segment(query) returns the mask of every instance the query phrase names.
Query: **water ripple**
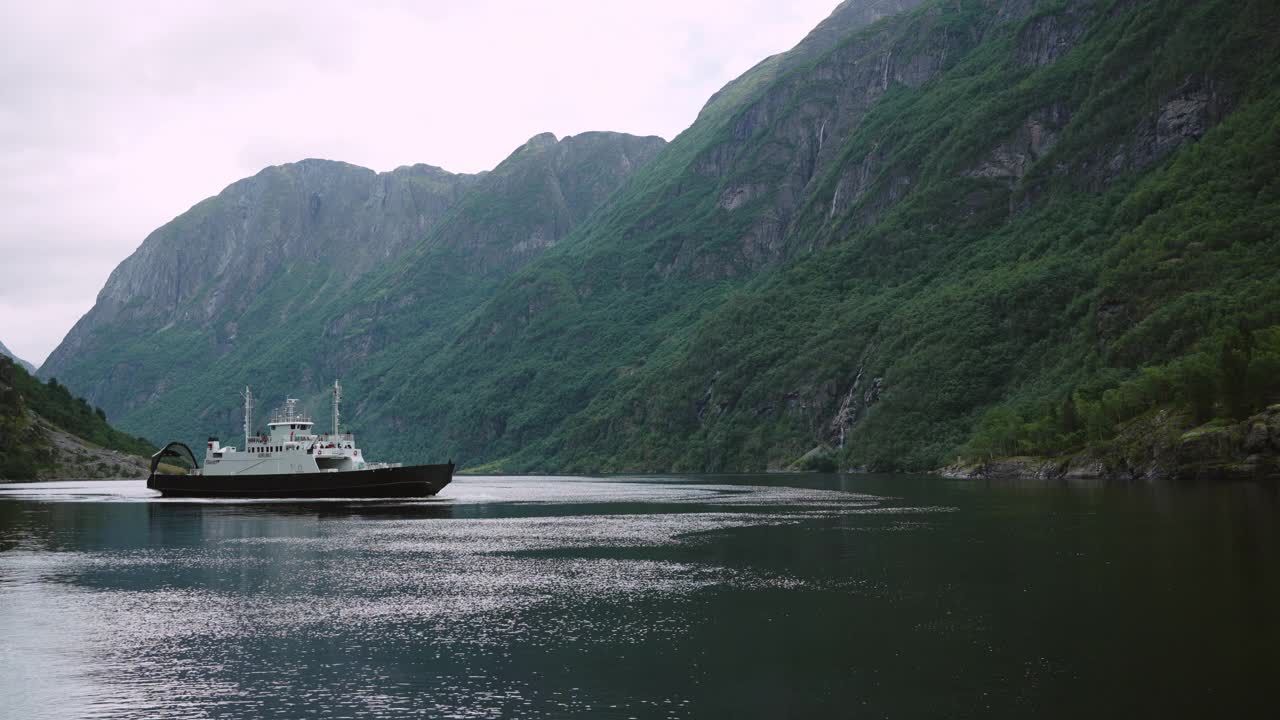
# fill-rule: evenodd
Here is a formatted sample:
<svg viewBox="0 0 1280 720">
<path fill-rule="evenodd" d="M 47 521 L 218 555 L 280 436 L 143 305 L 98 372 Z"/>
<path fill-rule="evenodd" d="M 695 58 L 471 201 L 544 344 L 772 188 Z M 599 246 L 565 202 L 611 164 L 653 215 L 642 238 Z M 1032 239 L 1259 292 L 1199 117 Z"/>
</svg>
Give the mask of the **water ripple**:
<svg viewBox="0 0 1280 720">
<path fill-rule="evenodd" d="M 720 556 L 725 533 L 784 530 L 844 517 L 934 513 L 946 508 L 896 508 L 873 496 L 827 490 L 644 480 L 462 478 L 448 489 L 449 497 L 427 503 L 334 503 L 347 516 L 297 512 L 286 503 L 175 503 L 155 498 L 137 483 L 61 483 L 36 486 L 0 486 L 0 502 L 43 503 L 58 523 L 64 502 L 124 508 L 122 524 L 83 549 L 56 530 L 39 536 L 23 517 L 5 528 L 13 543 L 0 557 L 0 632 L 8 639 L 0 661 L 0 674 L 25 690 L 10 697 L 24 717 L 422 717 L 687 716 L 687 699 L 678 692 L 611 697 L 566 688 L 565 671 L 586 656 L 679 646 L 715 593 L 832 592 L 874 597 L 885 589 L 866 579 L 819 576 L 761 567 Z M 454 517 L 414 517 L 414 507 L 451 507 Z M 70 537 L 99 536 L 77 524 Z"/>
</svg>

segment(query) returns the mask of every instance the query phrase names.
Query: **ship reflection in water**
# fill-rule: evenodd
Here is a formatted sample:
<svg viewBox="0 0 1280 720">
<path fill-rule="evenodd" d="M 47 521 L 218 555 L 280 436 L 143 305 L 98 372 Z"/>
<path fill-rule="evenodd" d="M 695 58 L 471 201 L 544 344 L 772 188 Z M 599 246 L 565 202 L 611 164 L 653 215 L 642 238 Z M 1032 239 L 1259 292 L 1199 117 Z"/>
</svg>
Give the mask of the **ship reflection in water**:
<svg viewBox="0 0 1280 720">
<path fill-rule="evenodd" d="M 1258 486 L 999 485 L 904 477 L 763 476 L 680 478 L 460 478 L 444 496 L 424 501 L 245 501 L 160 499 L 139 483 L 90 482 L 0 486 L 0 683 L 5 716 L 26 718 L 565 717 L 1077 716 L 1240 714 L 1267 698 L 1277 666 L 1280 558 L 1275 489 Z"/>
</svg>

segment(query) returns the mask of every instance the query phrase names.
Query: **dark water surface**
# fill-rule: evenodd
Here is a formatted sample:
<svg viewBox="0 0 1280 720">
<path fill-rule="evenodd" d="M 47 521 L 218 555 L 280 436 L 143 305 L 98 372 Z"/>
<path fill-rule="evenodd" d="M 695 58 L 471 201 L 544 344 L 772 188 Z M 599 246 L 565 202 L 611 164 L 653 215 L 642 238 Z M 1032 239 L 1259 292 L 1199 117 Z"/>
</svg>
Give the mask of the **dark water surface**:
<svg viewBox="0 0 1280 720">
<path fill-rule="evenodd" d="M 157 500 L 139 483 L 90 482 L 0 486 L 0 717 L 243 718 L 442 717 L 446 718 L 1019 717 L 1273 716 L 1280 671 L 1280 500 L 1275 486 L 988 484 L 919 477 L 739 476 L 660 478 L 460 478 L 432 502 L 202 502 Z"/>
</svg>

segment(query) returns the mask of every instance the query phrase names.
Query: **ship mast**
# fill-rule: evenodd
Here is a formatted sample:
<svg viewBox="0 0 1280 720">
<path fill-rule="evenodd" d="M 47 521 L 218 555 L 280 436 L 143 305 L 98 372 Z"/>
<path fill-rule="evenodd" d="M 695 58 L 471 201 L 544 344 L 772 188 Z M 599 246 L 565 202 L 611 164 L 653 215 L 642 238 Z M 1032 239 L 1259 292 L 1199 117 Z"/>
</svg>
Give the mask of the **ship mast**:
<svg viewBox="0 0 1280 720">
<path fill-rule="evenodd" d="M 245 442 L 244 447 L 247 452 L 252 426 L 252 420 L 253 400 L 250 388 L 247 384 L 242 396 L 244 399 L 244 436 Z"/>
<path fill-rule="evenodd" d="M 341 398 L 341 387 L 339 381 L 335 379 L 333 390 L 332 415 L 333 435 L 336 437 L 339 433 L 339 405 Z"/>
</svg>

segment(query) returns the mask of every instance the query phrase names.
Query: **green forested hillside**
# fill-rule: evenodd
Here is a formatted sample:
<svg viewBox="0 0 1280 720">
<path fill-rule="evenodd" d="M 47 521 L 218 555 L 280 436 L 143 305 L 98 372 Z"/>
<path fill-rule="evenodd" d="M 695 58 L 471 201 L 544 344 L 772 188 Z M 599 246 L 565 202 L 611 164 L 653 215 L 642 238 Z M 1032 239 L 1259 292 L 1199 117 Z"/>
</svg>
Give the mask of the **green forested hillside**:
<svg viewBox="0 0 1280 720">
<path fill-rule="evenodd" d="M 74 458 L 76 450 L 62 446 L 53 435 L 60 431 L 98 448 L 134 456 L 150 454 L 156 450 L 146 440 L 130 436 L 109 426 L 104 411 L 92 407 L 82 398 L 76 397 L 55 379 L 42 383 L 8 357 L 0 356 L 0 480 L 27 480 L 52 475 L 56 469 L 75 470 L 69 476 L 120 475 L 121 464 L 140 466 L 140 459 L 111 457 L 109 463 L 86 452 Z"/>
<path fill-rule="evenodd" d="M 849 45 L 877 42 L 947 56 L 941 73 L 918 86 L 890 85 L 848 136 L 827 170 L 808 181 L 805 201 L 782 238 L 783 259 L 748 255 L 752 221 L 716 202 L 743 178 L 785 184 L 787 167 L 774 158 L 796 117 L 816 112 L 793 94 L 768 125 L 755 126 L 728 178 L 698 176 L 696 156 L 670 186 L 632 186 L 610 213 L 515 280 L 476 326 L 497 331 L 467 336 L 429 371 L 430 389 L 403 404 L 448 416 L 448 442 L 512 470 L 739 470 L 786 466 L 815 447 L 826 446 L 839 466 L 922 470 L 992 451 L 988 417 L 1017 417 L 1017 438 L 994 452 L 1064 452 L 1115 434 L 1118 425 L 1156 403 L 1182 403 L 1175 394 L 1100 413 L 1100 402 L 1151 367 L 1193 354 L 1214 355 L 1238 327 L 1264 333 L 1280 319 L 1277 234 L 1277 108 L 1276 59 L 1277 10 L 1269 3 L 1048 3 L 1020 22 L 1000 24 L 997 3 L 936 3 L 849 39 Z M 1046 66 L 1024 62 L 1039 28 L 1072 24 L 1061 32 L 1079 43 Z M 1070 398 L 1074 415 L 1096 419 L 1090 429 L 1058 432 L 1048 444 L 1023 439 Z M 1025 142 L 1026 167 L 985 174 L 983 168 L 1013 153 L 1031 123 L 1057 138 L 1038 149 Z M 875 162 L 860 201 L 840 207 L 838 188 L 871 157 Z M 1257 369 L 1250 374 L 1251 410 L 1280 399 Z M 758 112 L 749 105 L 702 147 L 724 143 Z M 818 67 L 799 72 L 798 91 L 826 98 Z M 1204 376 L 1200 391 L 1215 394 L 1213 414 L 1229 414 L 1218 376 Z M 683 136 L 653 166 L 656 171 L 682 146 Z M 1198 108 L 1197 120 L 1176 117 L 1184 108 Z M 740 282 L 751 264 L 766 267 Z"/>
<path fill-rule="evenodd" d="M 131 407 L 123 425 L 147 433 L 235 427 L 235 389 L 249 377 L 267 378 L 266 395 L 301 392 L 317 400 L 330 374 L 341 372 L 359 400 L 349 415 L 371 451 L 408 461 L 455 457 L 465 466 L 516 471 L 703 470 L 822 467 L 920 470 L 1014 454 L 1128 453 L 1145 427 L 1175 438 L 1195 428 L 1227 427 L 1276 402 L 1276 326 L 1280 324 L 1280 5 L 1262 0 L 934 0 L 886 5 L 849 0 L 794 51 L 766 60 L 711 99 L 692 126 L 635 171 L 611 175 L 580 214 L 547 212 L 546 170 L 517 174 L 504 192 L 457 204 L 430 239 L 314 305 L 300 322 L 238 320 L 238 347 L 194 382 L 120 393 L 148 399 Z M 161 328 L 147 347 L 198 347 L 203 338 Z M 119 362 L 111 351 L 80 359 L 85 379 Z M 562 226 L 553 243 L 526 229 Z M 546 151 L 538 137 L 511 160 Z M 582 156 L 578 172 L 590 175 L 600 160 Z M 284 300 L 256 298 L 263 310 Z"/>
<path fill-rule="evenodd" d="M 935 468 L 957 454 L 974 455 L 1065 452 L 1115 435 L 1118 424 L 1162 403 L 1184 404 L 1207 394 L 1201 415 L 1243 417 L 1279 400 L 1273 326 L 1280 318 L 1277 255 L 1276 159 L 1280 157 L 1276 96 L 1243 110 L 1170 167 L 1133 187 L 1102 193 L 1068 193 L 1010 222 L 976 223 L 928 239 L 938 244 L 901 266 L 901 251 L 919 215 L 816 255 L 745 293 L 736 293 L 691 333 L 673 368 L 663 368 L 598 410 L 594 423 L 582 423 L 586 438 L 631 406 L 668 412 L 659 422 L 693 433 L 700 443 L 682 442 L 669 450 L 680 464 L 785 464 L 818 440 L 840 449 L 840 432 L 847 433 L 839 462 L 881 468 Z M 1220 360 L 1225 342 L 1247 348 L 1238 328 L 1257 338 L 1244 385 L 1229 391 Z M 647 463 L 644 453 L 662 452 L 659 438 L 632 430 L 603 452 Z M 709 422 L 679 400 L 701 394 L 714 406 L 717 420 Z M 1131 211 L 1160 187 L 1185 189 L 1138 213 Z M 751 417 L 758 412 L 777 412 L 781 422 L 763 425 Z M 836 407 L 853 391 L 852 414 L 842 417 Z M 1061 421 L 1055 430 L 1033 426 L 1056 418 Z M 1192 179 L 1209 170 L 1213 184 Z M 777 390 L 800 389 L 794 398 Z"/>
</svg>

